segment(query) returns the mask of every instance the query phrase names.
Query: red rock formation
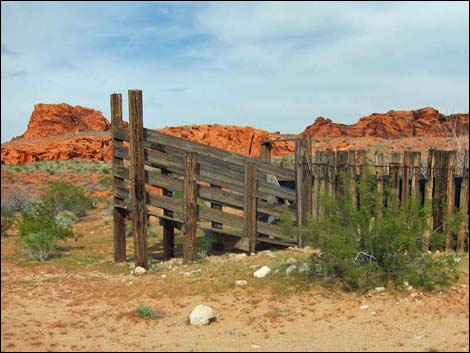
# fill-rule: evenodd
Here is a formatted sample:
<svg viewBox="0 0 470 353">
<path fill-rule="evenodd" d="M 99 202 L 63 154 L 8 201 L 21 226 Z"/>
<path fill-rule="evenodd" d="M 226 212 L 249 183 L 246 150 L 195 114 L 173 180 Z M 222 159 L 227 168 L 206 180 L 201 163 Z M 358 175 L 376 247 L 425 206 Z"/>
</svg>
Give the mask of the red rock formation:
<svg viewBox="0 0 470 353">
<path fill-rule="evenodd" d="M 111 126 L 109 121 L 105 118 L 100 111 L 94 110 L 89 108 L 78 106 L 74 107 L 64 103 L 62 104 L 36 104 L 32 114 L 26 132 L 19 138 L 35 138 L 72 133 L 76 133 L 84 131 L 105 131 L 109 130 Z"/>
<path fill-rule="evenodd" d="M 396 111 L 392 110 L 384 114 L 375 113 L 360 119 L 356 124 L 348 125 L 333 123 L 330 119 L 326 119 L 322 117 L 317 118 L 314 124 L 307 127 L 303 132 L 318 137 L 338 137 L 342 136 L 355 137 L 378 137 L 388 139 L 395 139 L 405 137 L 425 136 L 426 137 L 450 137 L 468 135 L 469 131 L 469 118 L 468 114 L 453 114 L 448 116 L 441 114 L 438 110 L 429 107 L 423 109 L 408 111 Z"/>
<path fill-rule="evenodd" d="M 212 124 L 214 125 L 196 125 L 169 127 L 162 129 L 158 129 L 157 131 L 174 136 L 205 144 L 211 146 L 223 149 L 245 155 L 260 156 L 260 142 L 269 139 L 278 139 L 283 138 L 283 135 L 276 133 L 270 133 L 264 130 L 257 129 L 250 127 L 246 127 Z M 274 156 L 294 153 L 295 147 L 292 142 L 280 142 L 273 145 L 272 153 Z"/>
</svg>

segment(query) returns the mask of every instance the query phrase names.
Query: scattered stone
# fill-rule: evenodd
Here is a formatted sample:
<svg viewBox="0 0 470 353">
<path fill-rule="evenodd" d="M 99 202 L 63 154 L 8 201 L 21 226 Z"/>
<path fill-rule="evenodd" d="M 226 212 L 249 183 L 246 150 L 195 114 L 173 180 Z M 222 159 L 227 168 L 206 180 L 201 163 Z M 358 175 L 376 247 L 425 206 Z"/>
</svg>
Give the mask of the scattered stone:
<svg viewBox="0 0 470 353">
<path fill-rule="evenodd" d="M 166 274 L 162 274 L 161 277 L 161 278 L 165 278 L 168 276 Z"/>
<path fill-rule="evenodd" d="M 245 280 L 236 280 L 235 282 L 235 286 L 245 286 L 249 283 Z"/>
<path fill-rule="evenodd" d="M 297 268 L 297 266 L 293 264 L 289 266 L 286 270 L 286 275 L 289 275 L 293 273 Z"/>
<path fill-rule="evenodd" d="M 373 312 L 372 310 L 371 315 L 376 315 L 377 314 L 374 310 Z"/>
<path fill-rule="evenodd" d="M 66 289 L 68 290 L 64 290 L 64 294 L 71 294 L 72 292 L 72 290 Z"/>
<path fill-rule="evenodd" d="M 385 291 L 385 288 L 383 287 L 376 287 L 375 290 L 375 292 L 381 292 Z"/>
<path fill-rule="evenodd" d="M 227 336 L 232 336 L 233 334 L 232 330 L 224 330 L 224 334 Z"/>
<path fill-rule="evenodd" d="M 190 322 L 193 325 L 208 325 L 208 324 L 216 319 L 216 316 L 212 308 L 203 304 L 199 304 L 201 305 L 196 306 L 193 310 L 189 316 Z"/>
<path fill-rule="evenodd" d="M 271 271 L 271 269 L 267 266 L 263 266 L 258 270 L 253 273 L 254 276 L 258 278 L 263 278 L 267 276 Z"/>
<path fill-rule="evenodd" d="M 262 347 L 261 346 L 252 344 L 251 347 L 254 348 L 258 349 Z"/>
<path fill-rule="evenodd" d="M 292 265 L 297 263 L 298 262 L 297 259 L 296 259 L 292 257 L 288 258 L 286 261 L 286 265 Z"/>
<path fill-rule="evenodd" d="M 139 275 L 144 274 L 148 271 L 144 268 L 139 266 L 135 268 L 134 273 L 135 275 Z"/>
<path fill-rule="evenodd" d="M 237 254 L 233 257 L 236 259 L 242 259 L 248 256 L 247 255 L 246 253 L 239 253 L 241 254 Z"/>
<path fill-rule="evenodd" d="M 309 268 L 309 265 L 307 263 L 303 263 L 299 265 L 298 272 L 301 273 L 308 272 Z"/>
<path fill-rule="evenodd" d="M 360 306 L 360 309 L 364 309 L 362 310 L 367 309 L 368 309 L 368 305 L 364 305 Z"/>
<path fill-rule="evenodd" d="M 413 298 L 417 297 L 418 296 L 420 295 L 417 293 L 412 293 L 409 295 Z"/>
<path fill-rule="evenodd" d="M 412 289 L 414 288 L 410 285 L 411 286 L 408 286 L 407 290 L 410 291 L 414 290 Z"/>
</svg>

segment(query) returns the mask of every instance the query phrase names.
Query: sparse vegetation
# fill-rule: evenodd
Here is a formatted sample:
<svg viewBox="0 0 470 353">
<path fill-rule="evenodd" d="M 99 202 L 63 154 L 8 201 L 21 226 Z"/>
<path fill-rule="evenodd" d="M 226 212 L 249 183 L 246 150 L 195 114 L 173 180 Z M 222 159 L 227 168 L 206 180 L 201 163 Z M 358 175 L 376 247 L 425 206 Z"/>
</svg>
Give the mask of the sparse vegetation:
<svg viewBox="0 0 470 353">
<path fill-rule="evenodd" d="M 418 200 L 411 200 L 405 205 L 400 207 L 389 198 L 387 206 L 378 204 L 379 199 L 373 177 L 359 183 L 360 203 L 356 208 L 348 193 L 338 194 L 333 197 L 328 195 L 320 195 L 320 205 L 324 210 L 324 216 L 316 220 L 312 218 L 304 228 L 299 230 L 295 229 L 292 222 L 284 222 L 284 229 L 293 234 L 302 233 L 314 247 L 318 247 L 320 251 L 312 256 L 309 277 L 312 280 L 326 284 L 341 283 L 346 290 L 366 290 L 379 286 L 393 286 L 400 290 L 405 282 L 428 291 L 438 286 L 447 286 L 458 278 L 457 266 L 459 259 L 453 256 L 434 256 L 421 251 L 421 238 L 425 215 Z M 340 181 L 342 190 L 349 190 L 348 179 L 342 175 Z"/>
<path fill-rule="evenodd" d="M 140 303 L 136 310 L 136 314 L 140 317 L 148 319 L 154 319 L 162 317 L 160 316 L 162 315 L 158 312 L 156 312 L 144 303 Z"/>
<path fill-rule="evenodd" d="M 1 235 L 2 237 L 7 235 L 8 231 L 13 227 L 15 221 L 15 217 L 11 215 L 6 214 L 3 207 L 1 207 Z"/>
</svg>

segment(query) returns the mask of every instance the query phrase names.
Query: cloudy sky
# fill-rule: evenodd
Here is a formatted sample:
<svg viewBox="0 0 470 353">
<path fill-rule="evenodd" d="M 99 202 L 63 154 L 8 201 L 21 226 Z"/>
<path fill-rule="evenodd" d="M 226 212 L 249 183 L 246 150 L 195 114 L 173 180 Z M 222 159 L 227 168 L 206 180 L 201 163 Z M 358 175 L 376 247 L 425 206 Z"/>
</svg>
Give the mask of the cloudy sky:
<svg viewBox="0 0 470 353">
<path fill-rule="evenodd" d="M 243 125 L 287 133 L 299 133 L 318 116 L 325 116 L 342 123 L 353 123 L 360 117 L 375 112 L 432 106 L 444 113 L 469 112 L 469 4 L 445 2 L 324 3 L 320 2 L 295 3 L 155 2 L 1 2 L 1 142 L 24 132 L 35 103 L 66 103 L 99 109 L 109 118 L 109 94 L 121 91 L 127 100 L 127 89 L 143 89 L 145 126 L 153 128 L 177 125 L 213 123 Z"/>
</svg>

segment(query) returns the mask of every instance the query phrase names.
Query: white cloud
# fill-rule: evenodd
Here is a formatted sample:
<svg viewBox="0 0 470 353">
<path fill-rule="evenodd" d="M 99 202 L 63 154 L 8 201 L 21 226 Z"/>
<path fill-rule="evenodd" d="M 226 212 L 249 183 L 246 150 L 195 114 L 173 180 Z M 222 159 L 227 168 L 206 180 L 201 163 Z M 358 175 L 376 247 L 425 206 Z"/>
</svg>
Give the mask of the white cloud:
<svg viewBox="0 0 470 353">
<path fill-rule="evenodd" d="M 351 123 L 363 115 L 395 109 L 414 109 L 426 106 L 434 106 L 445 113 L 468 111 L 468 3 L 452 3 L 201 3 L 28 3 L 2 2 L 2 92 L 1 96 L 2 142 L 23 132 L 34 104 L 60 102 L 97 108 L 109 117 L 109 94 L 140 87 L 144 94 L 144 117 L 146 126 L 157 127 L 184 124 L 211 123 L 249 125 L 274 131 L 299 132 L 321 114 L 338 122 Z"/>
</svg>

